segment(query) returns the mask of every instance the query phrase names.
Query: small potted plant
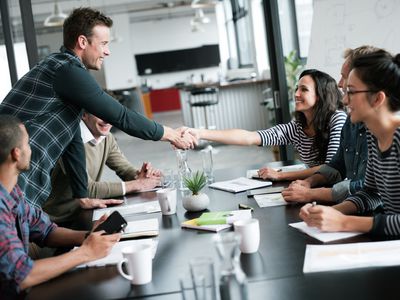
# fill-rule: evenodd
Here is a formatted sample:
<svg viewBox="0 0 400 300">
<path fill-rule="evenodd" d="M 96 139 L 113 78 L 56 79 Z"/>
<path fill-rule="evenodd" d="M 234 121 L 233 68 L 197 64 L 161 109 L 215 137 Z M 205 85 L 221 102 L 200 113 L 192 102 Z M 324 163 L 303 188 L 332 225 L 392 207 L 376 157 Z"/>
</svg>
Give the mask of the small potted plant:
<svg viewBox="0 0 400 300">
<path fill-rule="evenodd" d="M 191 191 L 192 195 L 190 195 L 183 197 L 182 202 L 183 206 L 187 211 L 194 212 L 203 210 L 207 208 L 209 204 L 209 197 L 205 194 L 200 192 L 202 188 L 206 185 L 207 179 L 203 172 L 197 171 L 192 176 L 184 178 L 184 182 L 187 188 Z"/>
</svg>

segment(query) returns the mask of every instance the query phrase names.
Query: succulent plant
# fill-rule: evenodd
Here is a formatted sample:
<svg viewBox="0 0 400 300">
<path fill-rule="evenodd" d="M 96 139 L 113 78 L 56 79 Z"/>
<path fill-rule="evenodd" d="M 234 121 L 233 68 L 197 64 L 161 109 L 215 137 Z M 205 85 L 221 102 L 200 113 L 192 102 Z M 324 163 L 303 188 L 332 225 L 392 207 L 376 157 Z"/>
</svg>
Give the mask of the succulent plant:
<svg viewBox="0 0 400 300">
<path fill-rule="evenodd" d="M 189 177 L 185 177 L 184 180 L 184 182 L 187 188 L 191 191 L 193 195 L 197 195 L 202 188 L 206 185 L 207 181 L 207 179 L 203 172 L 199 171 L 196 171 L 194 174 Z"/>
</svg>

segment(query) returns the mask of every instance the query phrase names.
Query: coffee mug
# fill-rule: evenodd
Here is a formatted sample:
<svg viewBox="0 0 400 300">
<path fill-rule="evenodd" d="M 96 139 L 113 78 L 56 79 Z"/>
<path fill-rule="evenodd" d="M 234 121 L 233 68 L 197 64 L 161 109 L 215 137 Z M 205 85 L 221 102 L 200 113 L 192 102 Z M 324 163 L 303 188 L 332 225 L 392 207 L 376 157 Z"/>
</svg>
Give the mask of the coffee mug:
<svg viewBox="0 0 400 300">
<path fill-rule="evenodd" d="M 140 285 L 149 283 L 152 279 L 152 250 L 153 246 L 150 244 L 140 244 L 136 245 L 132 245 L 124 248 L 122 250 L 123 259 L 117 264 L 118 272 L 125 278 L 131 281 L 132 284 L 136 285 Z M 122 268 L 122 264 L 126 264 L 126 268 L 129 274 L 126 274 Z"/>
<path fill-rule="evenodd" d="M 176 189 L 174 188 L 164 188 L 166 189 L 161 189 L 157 191 L 156 192 L 160 207 L 163 215 L 171 215 L 176 213 L 177 193 Z"/>
<path fill-rule="evenodd" d="M 260 232 L 259 221 L 256 219 L 248 219 L 246 220 L 238 220 L 233 223 L 234 227 L 234 231 L 241 236 L 241 240 L 239 248 L 241 252 L 246 254 L 253 253 L 257 252 L 259 247 L 260 241 Z"/>
</svg>

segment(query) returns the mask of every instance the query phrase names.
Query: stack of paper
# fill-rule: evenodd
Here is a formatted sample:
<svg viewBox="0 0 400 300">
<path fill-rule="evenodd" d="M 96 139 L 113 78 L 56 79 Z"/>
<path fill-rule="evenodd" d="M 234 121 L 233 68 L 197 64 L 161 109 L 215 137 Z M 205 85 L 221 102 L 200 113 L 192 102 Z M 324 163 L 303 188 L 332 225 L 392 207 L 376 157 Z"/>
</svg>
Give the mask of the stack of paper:
<svg viewBox="0 0 400 300">
<path fill-rule="evenodd" d="M 272 185 L 272 181 L 262 181 L 249 179 L 244 177 L 241 177 L 236 179 L 227 181 L 217 182 L 214 183 L 209 185 L 209 187 L 226 191 L 235 193 L 240 192 L 246 191 L 247 190 L 259 188 Z"/>
<path fill-rule="evenodd" d="M 159 233 L 159 223 L 157 218 L 152 218 L 150 219 L 141 220 L 135 221 L 130 221 L 124 231 L 121 238 L 124 239 L 139 237 L 144 237 L 157 236 Z"/>
<path fill-rule="evenodd" d="M 295 223 L 292 223 L 288 225 L 297 229 L 322 242 L 330 242 L 338 240 L 340 240 L 352 237 L 363 234 L 362 232 L 324 232 L 314 227 L 310 227 L 304 222 L 299 222 Z"/>
<path fill-rule="evenodd" d="M 273 170 L 281 172 L 287 172 L 298 171 L 306 169 L 308 167 L 304 164 L 298 164 L 294 165 L 290 165 L 288 166 L 276 167 L 272 168 Z M 250 170 L 247 170 L 246 178 L 260 178 L 258 174 L 258 169 L 254 169 Z"/>
<path fill-rule="evenodd" d="M 400 241 L 385 241 L 383 242 L 353 243 L 349 244 L 325 245 L 307 245 L 303 270 L 304 273 L 325 271 L 340 270 L 369 267 L 393 266 L 400 265 Z"/>
<path fill-rule="evenodd" d="M 274 193 L 272 194 L 254 195 L 254 198 L 257 203 L 261 208 L 266 207 L 279 206 L 288 204 L 289 203 L 285 201 L 281 193 Z"/>
<path fill-rule="evenodd" d="M 118 242 L 112 249 L 111 253 L 107 256 L 101 259 L 90 262 L 77 266 L 78 268 L 85 267 L 90 267 L 95 266 L 99 267 L 109 265 L 114 265 L 116 264 L 123 259 L 122 253 L 122 249 L 125 247 L 133 245 L 142 244 L 151 244 L 153 249 L 153 259 L 154 257 L 157 249 L 158 241 L 153 239 L 144 239 L 140 240 L 133 240 Z"/>
<path fill-rule="evenodd" d="M 105 213 L 110 214 L 114 211 L 118 211 L 123 217 L 135 214 L 137 214 L 152 213 L 161 211 L 158 201 L 148 201 L 148 202 L 132 204 L 128 205 L 124 205 L 112 207 L 100 209 L 96 209 L 93 211 L 93 215 L 92 219 L 93 221 L 98 220 L 101 216 L 105 214 Z"/>
</svg>

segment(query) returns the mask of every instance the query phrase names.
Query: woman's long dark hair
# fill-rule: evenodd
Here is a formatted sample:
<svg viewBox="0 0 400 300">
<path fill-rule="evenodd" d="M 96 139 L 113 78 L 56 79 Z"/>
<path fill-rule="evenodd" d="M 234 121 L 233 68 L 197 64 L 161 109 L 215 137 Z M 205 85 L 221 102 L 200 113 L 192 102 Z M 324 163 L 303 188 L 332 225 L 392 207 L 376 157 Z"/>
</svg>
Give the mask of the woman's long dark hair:
<svg viewBox="0 0 400 300">
<path fill-rule="evenodd" d="M 312 148 L 317 151 L 318 155 L 316 159 L 319 164 L 324 164 L 330 137 L 330 119 L 337 109 L 343 109 L 342 99 L 342 95 L 338 88 L 336 81 L 332 77 L 325 73 L 314 69 L 308 69 L 310 70 L 305 70 L 300 74 L 299 79 L 305 76 L 309 76 L 315 81 L 317 100 L 314 107 L 311 123 L 315 130 L 315 134 Z M 307 121 L 304 113 L 295 111 L 295 118 L 301 125 L 304 130 L 307 126 Z"/>
</svg>

